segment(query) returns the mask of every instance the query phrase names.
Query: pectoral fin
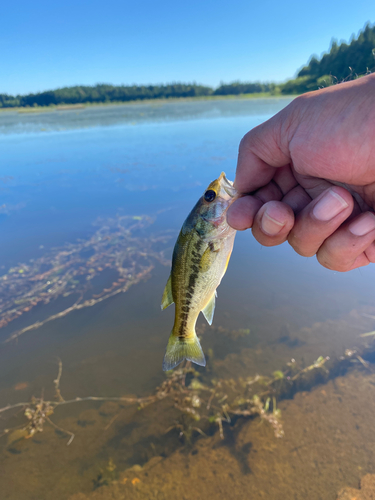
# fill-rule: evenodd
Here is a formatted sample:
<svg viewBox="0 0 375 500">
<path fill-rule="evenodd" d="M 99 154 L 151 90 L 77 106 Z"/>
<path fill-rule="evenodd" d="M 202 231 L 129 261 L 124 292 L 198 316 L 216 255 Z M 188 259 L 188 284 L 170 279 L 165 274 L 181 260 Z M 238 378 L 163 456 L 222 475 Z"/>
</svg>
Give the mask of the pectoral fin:
<svg viewBox="0 0 375 500">
<path fill-rule="evenodd" d="M 210 242 L 202 256 L 200 263 L 200 270 L 203 272 L 207 272 L 211 267 L 215 261 L 218 255 L 220 248 L 215 248 L 215 247 L 214 243 Z"/>
<path fill-rule="evenodd" d="M 171 275 L 170 275 L 163 293 L 161 308 L 163 310 L 165 309 L 174 302 L 172 294 L 172 292 Z"/>
<path fill-rule="evenodd" d="M 202 311 L 203 314 L 205 318 L 209 324 L 210 325 L 212 324 L 214 313 L 215 307 L 215 303 L 216 291 L 215 291 L 210 300 L 206 306 Z"/>
</svg>

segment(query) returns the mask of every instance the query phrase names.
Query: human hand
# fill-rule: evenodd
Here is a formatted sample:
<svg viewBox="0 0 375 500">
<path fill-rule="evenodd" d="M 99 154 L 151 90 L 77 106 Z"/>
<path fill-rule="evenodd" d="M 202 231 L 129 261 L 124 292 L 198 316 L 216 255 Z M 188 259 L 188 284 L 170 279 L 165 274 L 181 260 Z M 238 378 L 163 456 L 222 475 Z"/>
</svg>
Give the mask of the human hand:
<svg viewBox="0 0 375 500">
<path fill-rule="evenodd" d="M 375 73 L 359 79 L 299 96 L 271 119 L 255 128 L 245 135 L 240 144 L 235 186 L 243 196 L 234 202 L 228 211 L 227 220 L 234 229 L 243 230 L 251 227 L 255 238 L 265 246 L 279 245 L 287 240 L 297 253 L 304 256 L 317 255 L 317 259 L 323 266 L 333 270 L 346 271 L 375 262 L 375 148 Z"/>
</svg>

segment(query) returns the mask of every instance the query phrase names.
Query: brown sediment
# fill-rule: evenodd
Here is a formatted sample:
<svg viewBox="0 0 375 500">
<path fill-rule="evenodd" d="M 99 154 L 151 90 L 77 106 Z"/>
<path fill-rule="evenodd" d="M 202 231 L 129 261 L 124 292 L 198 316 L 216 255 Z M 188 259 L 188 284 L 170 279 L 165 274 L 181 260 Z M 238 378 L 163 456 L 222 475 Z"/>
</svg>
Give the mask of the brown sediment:
<svg viewBox="0 0 375 500">
<path fill-rule="evenodd" d="M 343 488 L 339 493 L 336 500 L 375 500 L 375 474 L 366 474 L 361 480 L 360 489 L 358 489 L 347 487 Z"/>
<path fill-rule="evenodd" d="M 255 421 L 236 421 L 223 443 L 218 434 L 197 441 L 190 450 L 181 448 L 165 458 L 158 456 L 152 458 L 142 467 L 132 467 L 120 473 L 117 480 L 112 484 L 91 492 L 73 494 L 68 500 L 143 500 L 154 499 L 159 500 L 225 498 L 240 500 L 244 498 L 282 500 L 292 498 L 296 500 L 333 500 L 344 484 L 357 487 L 362 476 L 373 469 L 374 459 L 373 413 L 375 409 L 375 375 L 355 372 L 339 378 L 309 392 L 298 393 L 293 399 L 281 403 L 285 432 L 284 440 L 276 440 L 270 428 Z M 361 491 L 356 490 L 354 497 L 339 496 L 339 500 L 368 500 L 374 497 L 366 496 L 370 490 L 365 479 Z"/>
<path fill-rule="evenodd" d="M 80 496 L 73 495 L 70 500 L 85 498 L 92 500 L 172 499 L 179 497 L 187 499 L 225 497 L 242 500 L 245 491 L 250 498 L 294 499 L 329 500 L 345 484 L 356 486 L 360 476 L 371 470 L 375 453 L 372 418 L 375 408 L 375 376 L 372 370 L 375 346 L 367 346 L 360 351 L 352 350 L 331 364 L 332 380 L 327 368 L 329 360 L 323 357 L 302 370 L 290 365 L 272 379 L 258 376 L 249 380 L 214 380 L 212 388 L 200 381 L 200 374 L 189 368 L 174 371 L 158 389 L 141 412 L 123 404 L 143 401 L 136 398 L 84 398 L 65 402 L 61 395 L 56 402 L 44 402 L 46 413 L 51 416 L 55 408 L 74 403 L 85 404 L 84 399 L 95 401 L 110 399 L 96 409 L 82 410 L 77 419 L 67 416 L 58 420 L 54 430 L 48 427 L 28 441 L 18 430 L 8 435 L 7 460 L 0 459 L 0 474 L 6 474 L 12 465 L 27 468 L 33 475 L 47 466 L 49 477 L 33 487 L 21 484 L 14 490 L 6 490 L 7 498 L 47 498 L 46 491 L 57 499 L 67 498 L 67 494 L 81 489 Z M 264 409 L 263 402 L 276 393 L 281 397 L 295 397 L 279 402 L 285 434 L 284 439 L 275 439 L 276 428 L 267 416 L 273 417 L 275 412 Z M 59 444 L 59 461 L 51 461 L 46 449 L 53 449 L 57 436 L 67 440 L 65 429 L 77 438 L 66 453 Z M 58 475 L 57 462 L 64 467 L 65 474 L 76 474 L 69 483 L 64 483 Z M 86 466 L 85 480 L 74 472 L 74 463 L 78 460 Z M 263 389 L 263 395 L 256 396 L 262 405 L 244 397 Z M 283 381 L 295 391 L 291 393 L 276 385 Z M 59 391 L 61 364 L 54 388 Z M 217 417 L 211 423 L 203 417 L 206 413 Z M 38 443 L 43 444 L 44 453 L 38 455 Z M 256 414 L 262 419 L 243 419 Z M 321 383 L 310 392 L 307 386 Z M 232 416 L 226 423 L 222 424 L 225 415 Z M 32 458 L 39 456 L 39 462 L 34 464 Z M 123 463 L 129 464 L 125 470 L 119 466 Z M 104 457 L 101 451 L 104 445 L 107 451 Z"/>
<path fill-rule="evenodd" d="M 29 386 L 30 385 L 26 382 L 21 382 L 17 383 L 14 387 L 14 390 L 18 391 L 27 389 Z"/>
</svg>

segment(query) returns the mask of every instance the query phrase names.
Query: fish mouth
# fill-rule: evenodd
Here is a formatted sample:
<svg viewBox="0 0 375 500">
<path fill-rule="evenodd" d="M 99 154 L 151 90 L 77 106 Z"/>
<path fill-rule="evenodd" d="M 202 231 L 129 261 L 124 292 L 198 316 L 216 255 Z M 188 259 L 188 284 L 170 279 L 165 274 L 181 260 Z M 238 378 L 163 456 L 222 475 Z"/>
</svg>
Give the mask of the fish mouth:
<svg viewBox="0 0 375 500">
<path fill-rule="evenodd" d="M 228 180 L 224 172 L 223 171 L 218 179 L 220 183 L 220 185 L 224 190 L 231 198 L 235 198 L 238 197 L 238 193 L 236 189 L 234 188 L 233 183 L 232 181 Z"/>
<path fill-rule="evenodd" d="M 201 216 L 205 221 L 218 227 L 226 220 L 226 215 L 228 210 L 230 206 L 239 196 L 238 191 L 234 188 L 233 183 L 226 176 L 224 172 L 222 172 L 217 180 L 219 182 L 220 190 L 220 195 L 223 201 L 222 204 L 223 206 L 221 211 L 220 209 L 218 216 L 214 217 L 207 217 Z M 230 197 L 228 199 L 225 194 Z"/>
</svg>

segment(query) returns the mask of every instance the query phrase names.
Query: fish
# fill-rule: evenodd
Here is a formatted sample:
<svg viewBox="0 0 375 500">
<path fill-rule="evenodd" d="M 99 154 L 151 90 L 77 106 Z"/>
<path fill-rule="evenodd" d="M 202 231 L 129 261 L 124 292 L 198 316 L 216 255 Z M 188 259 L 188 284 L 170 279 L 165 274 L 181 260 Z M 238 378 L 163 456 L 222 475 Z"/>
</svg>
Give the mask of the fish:
<svg viewBox="0 0 375 500">
<path fill-rule="evenodd" d="M 236 231 L 227 224 L 226 217 L 227 210 L 233 201 L 238 197 L 238 193 L 223 171 L 217 180 L 211 182 L 184 222 L 174 248 L 170 275 L 163 293 L 161 306 L 162 311 L 175 302 L 175 318 L 173 328 L 169 338 L 163 362 L 163 370 L 168 371 L 174 368 L 185 359 L 203 367 L 206 363 L 205 357 L 195 330 L 196 321 L 201 311 L 210 326 L 212 324 L 217 294 L 216 291 L 227 269 L 234 243 Z"/>
</svg>

